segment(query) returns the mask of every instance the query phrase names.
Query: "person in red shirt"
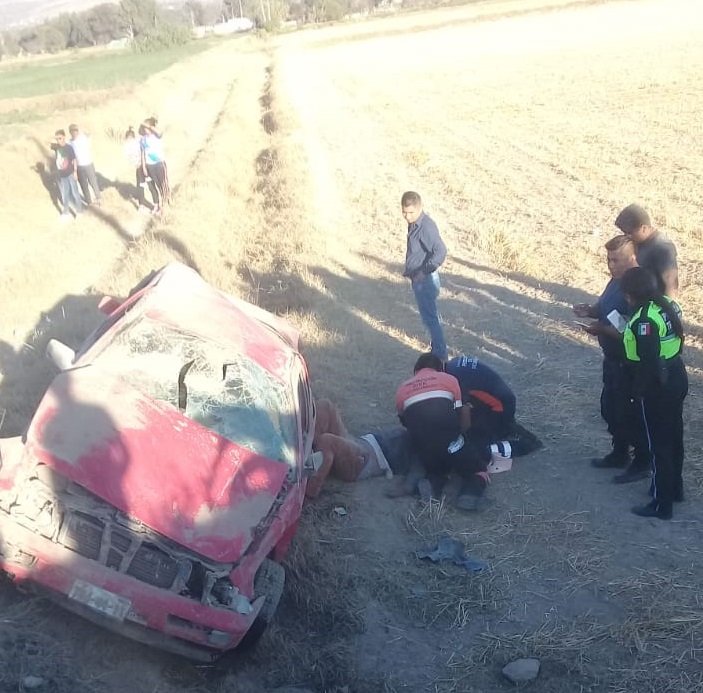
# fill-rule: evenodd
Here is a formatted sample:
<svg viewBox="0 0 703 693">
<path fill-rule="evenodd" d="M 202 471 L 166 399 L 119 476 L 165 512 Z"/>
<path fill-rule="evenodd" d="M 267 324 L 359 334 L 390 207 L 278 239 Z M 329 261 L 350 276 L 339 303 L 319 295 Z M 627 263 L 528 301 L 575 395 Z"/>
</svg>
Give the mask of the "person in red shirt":
<svg viewBox="0 0 703 693">
<path fill-rule="evenodd" d="M 486 470 L 490 457 L 463 435 L 470 427 L 470 408 L 462 406 L 462 397 L 459 382 L 454 376 L 444 372 L 444 362 L 432 352 L 420 356 L 414 367 L 414 375 L 399 386 L 396 397 L 396 407 L 400 421 L 407 430 L 427 477 L 418 483 L 421 496 L 426 495 L 428 482 L 431 487 L 432 495 L 439 495 L 451 472 L 457 473 L 465 482 L 457 500 L 457 507 L 467 510 L 478 510 L 478 501 L 485 489 L 489 478 Z"/>
</svg>

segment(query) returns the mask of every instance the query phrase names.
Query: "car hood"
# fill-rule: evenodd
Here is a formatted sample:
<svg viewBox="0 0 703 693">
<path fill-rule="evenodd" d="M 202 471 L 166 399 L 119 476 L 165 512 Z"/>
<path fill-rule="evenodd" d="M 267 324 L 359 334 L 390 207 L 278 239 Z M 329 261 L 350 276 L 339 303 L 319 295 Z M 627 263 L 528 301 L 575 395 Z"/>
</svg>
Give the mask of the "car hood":
<svg viewBox="0 0 703 693">
<path fill-rule="evenodd" d="M 60 473 L 127 514 L 174 541 L 212 560 L 230 562 L 237 560 L 251 543 L 256 529 L 269 514 L 284 482 L 288 469 L 285 464 L 260 456 L 222 437 L 185 416 L 172 406 L 156 401 L 97 368 L 87 367 L 64 372 L 57 376 L 41 402 L 27 434 L 27 451 L 33 459 L 53 467 Z"/>
</svg>

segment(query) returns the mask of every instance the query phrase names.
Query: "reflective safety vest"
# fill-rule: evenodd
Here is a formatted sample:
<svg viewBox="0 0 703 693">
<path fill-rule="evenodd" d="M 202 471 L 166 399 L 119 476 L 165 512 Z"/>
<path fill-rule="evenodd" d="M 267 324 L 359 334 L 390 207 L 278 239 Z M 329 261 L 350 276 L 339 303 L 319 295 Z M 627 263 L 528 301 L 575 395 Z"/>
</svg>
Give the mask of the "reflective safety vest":
<svg viewBox="0 0 703 693">
<path fill-rule="evenodd" d="M 651 301 L 648 305 L 637 310 L 629 322 L 623 334 L 623 340 L 626 359 L 630 361 L 641 361 L 637 351 L 637 342 L 632 326 L 642 317 L 652 320 L 657 328 L 660 342 L 659 357 L 667 360 L 673 358 L 681 352 L 682 340 L 674 331 L 668 316 L 658 305 Z M 676 312 L 680 315 L 680 307 L 673 301 L 666 297 L 664 298 L 672 304 Z"/>
</svg>

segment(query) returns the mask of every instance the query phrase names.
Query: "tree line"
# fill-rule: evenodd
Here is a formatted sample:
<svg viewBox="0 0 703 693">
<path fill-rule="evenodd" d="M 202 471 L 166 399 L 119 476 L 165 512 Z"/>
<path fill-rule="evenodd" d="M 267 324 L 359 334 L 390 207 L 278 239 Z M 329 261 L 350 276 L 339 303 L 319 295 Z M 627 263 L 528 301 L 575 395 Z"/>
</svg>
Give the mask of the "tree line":
<svg viewBox="0 0 703 693">
<path fill-rule="evenodd" d="M 389 0 L 212 0 L 187 0 L 179 8 L 165 7 L 154 0 L 119 0 L 119 3 L 102 3 L 86 11 L 65 13 L 34 26 L 0 33 L 0 58 L 26 54 L 53 53 L 65 50 L 104 45 L 117 40 L 127 40 L 136 51 L 149 51 L 190 41 L 195 26 L 208 26 L 235 18 L 248 17 L 260 27 L 273 30 L 289 19 L 302 23 L 311 23 L 338 20 L 351 13 L 370 11 Z"/>
</svg>

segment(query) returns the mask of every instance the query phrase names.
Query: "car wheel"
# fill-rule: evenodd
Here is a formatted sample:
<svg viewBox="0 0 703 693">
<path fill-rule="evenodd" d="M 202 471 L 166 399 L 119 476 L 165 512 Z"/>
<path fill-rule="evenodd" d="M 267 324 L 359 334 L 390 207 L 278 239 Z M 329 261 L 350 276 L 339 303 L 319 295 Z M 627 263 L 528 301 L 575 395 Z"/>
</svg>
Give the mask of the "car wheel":
<svg viewBox="0 0 703 693">
<path fill-rule="evenodd" d="M 256 619 L 249 630 L 239 644 L 237 649 L 242 650 L 250 649 L 257 643 L 272 620 L 282 596 L 285 583 L 285 570 L 282 565 L 271 560 L 265 558 L 256 574 L 254 582 L 254 600 L 264 595 L 266 599 Z"/>
</svg>

